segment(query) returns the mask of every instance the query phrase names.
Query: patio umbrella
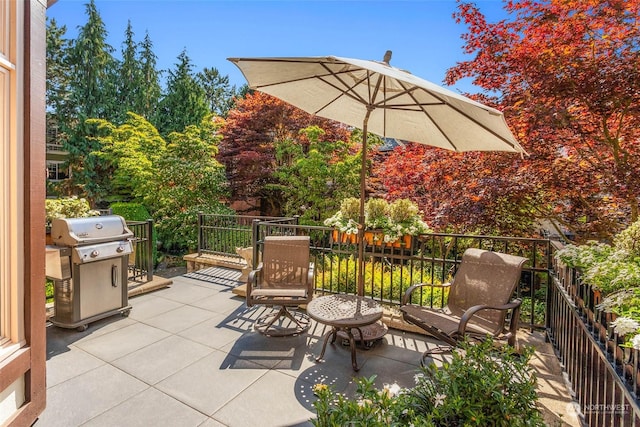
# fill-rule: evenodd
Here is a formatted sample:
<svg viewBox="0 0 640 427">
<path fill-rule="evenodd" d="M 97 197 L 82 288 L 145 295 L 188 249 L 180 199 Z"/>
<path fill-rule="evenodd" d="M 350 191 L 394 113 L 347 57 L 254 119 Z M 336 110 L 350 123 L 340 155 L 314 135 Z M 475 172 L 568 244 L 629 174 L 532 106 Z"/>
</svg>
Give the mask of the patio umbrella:
<svg viewBox="0 0 640 427">
<path fill-rule="evenodd" d="M 321 57 L 227 58 L 241 70 L 251 88 L 269 94 L 289 103 L 311 114 L 341 122 L 363 130 L 360 211 L 358 242 L 358 295 L 364 295 L 364 278 L 363 274 L 364 254 L 363 236 L 366 175 L 367 133 L 371 132 L 384 137 L 390 137 L 460 152 L 467 151 L 501 151 L 525 153 L 509 129 L 501 112 L 390 65 L 391 51 L 387 51 L 382 62 L 329 56 Z"/>
</svg>

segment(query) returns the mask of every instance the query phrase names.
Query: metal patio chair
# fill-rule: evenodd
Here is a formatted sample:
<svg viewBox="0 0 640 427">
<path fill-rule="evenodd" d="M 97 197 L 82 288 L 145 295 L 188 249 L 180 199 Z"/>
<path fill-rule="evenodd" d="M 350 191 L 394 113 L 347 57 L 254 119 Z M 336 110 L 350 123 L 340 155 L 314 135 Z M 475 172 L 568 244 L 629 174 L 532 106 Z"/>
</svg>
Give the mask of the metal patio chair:
<svg viewBox="0 0 640 427">
<path fill-rule="evenodd" d="M 274 307 L 280 307 L 278 311 L 267 314 L 256 320 L 254 327 L 260 333 L 270 336 L 283 336 L 300 334 L 309 328 L 310 321 L 307 315 L 299 311 L 293 312 L 287 308 L 298 306 L 310 302 L 313 295 L 314 281 L 314 266 L 310 259 L 310 236 L 266 236 L 263 245 L 262 260 L 256 269 L 250 272 L 248 277 L 246 299 L 247 306 L 262 305 Z"/>
<path fill-rule="evenodd" d="M 515 346 L 521 300 L 512 298 L 520 278 L 523 265 L 528 259 L 496 252 L 471 248 L 465 251 L 459 266 L 452 281 L 441 285 L 419 284 L 409 287 L 403 296 L 400 309 L 405 320 L 447 344 L 423 353 L 423 360 L 431 354 L 452 350 L 465 336 L 475 339 L 481 339 L 491 336 L 498 339 L 506 339 L 509 345 Z M 431 286 L 449 289 L 447 304 L 441 309 L 420 306 L 411 302 L 412 295 L 416 290 Z M 509 312 L 509 322 L 505 321 Z"/>
</svg>

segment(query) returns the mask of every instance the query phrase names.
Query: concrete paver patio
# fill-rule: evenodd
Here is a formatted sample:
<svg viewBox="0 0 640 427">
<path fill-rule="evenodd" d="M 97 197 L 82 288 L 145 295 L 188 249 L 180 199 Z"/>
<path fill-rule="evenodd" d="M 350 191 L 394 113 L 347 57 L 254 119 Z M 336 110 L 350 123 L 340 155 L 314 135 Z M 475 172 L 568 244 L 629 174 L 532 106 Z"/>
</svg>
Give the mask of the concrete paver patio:
<svg viewBox="0 0 640 427">
<path fill-rule="evenodd" d="M 370 350 L 358 350 L 359 373 L 352 370 L 349 349 L 337 343 L 327 348 L 323 364 L 316 362 L 327 327 L 313 322 L 308 333 L 298 337 L 270 338 L 253 331 L 252 324 L 267 308 L 247 308 L 242 299 L 231 292 L 237 282 L 217 277 L 206 270 L 175 277 L 170 287 L 130 298 L 132 309 L 129 317 L 115 316 L 93 323 L 83 332 L 47 326 L 47 406 L 35 427 L 108 426 L 307 426 L 314 415 L 312 387 L 319 382 L 330 384 L 337 391 L 354 394 L 356 377 L 377 375 L 376 385 L 396 382 L 402 387 L 412 386 L 422 352 L 438 343 L 427 336 L 392 330 Z M 566 400 L 566 390 L 555 374 L 543 380 L 551 400 Z M 564 425 L 577 425 L 568 416 L 563 416 Z M 566 407 L 567 402 L 561 402 L 560 409 Z"/>
</svg>

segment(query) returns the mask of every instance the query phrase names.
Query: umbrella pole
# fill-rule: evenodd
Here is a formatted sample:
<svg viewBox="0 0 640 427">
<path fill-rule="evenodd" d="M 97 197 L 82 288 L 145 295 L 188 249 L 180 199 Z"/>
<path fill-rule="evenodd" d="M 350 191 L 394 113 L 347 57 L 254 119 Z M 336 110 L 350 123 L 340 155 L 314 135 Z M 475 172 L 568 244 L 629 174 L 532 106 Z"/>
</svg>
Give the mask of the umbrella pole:
<svg viewBox="0 0 640 427">
<path fill-rule="evenodd" d="M 357 292 L 359 296 L 364 296 L 364 270 L 365 266 L 364 257 L 364 241 L 365 219 L 366 176 L 367 152 L 367 130 L 369 117 L 374 108 L 370 106 L 367 106 L 367 112 L 363 121 L 362 152 L 362 161 L 360 179 L 360 206 L 358 232 L 357 240 L 358 244 L 357 277 Z"/>
</svg>

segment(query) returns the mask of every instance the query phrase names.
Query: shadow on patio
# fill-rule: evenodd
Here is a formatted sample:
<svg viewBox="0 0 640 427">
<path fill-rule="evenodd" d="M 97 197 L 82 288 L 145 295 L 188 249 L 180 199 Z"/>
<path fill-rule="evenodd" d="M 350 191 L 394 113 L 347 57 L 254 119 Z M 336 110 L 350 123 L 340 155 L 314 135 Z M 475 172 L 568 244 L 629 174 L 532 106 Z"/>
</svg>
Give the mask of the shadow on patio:
<svg viewBox="0 0 640 427">
<path fill-rule="evenodd" d="M 311 425 L 309 419 L 314 416 L 312 386 L 320 381 L 330 385 L 336 390 L 349 394 L 355 393 L 354 377 L 377 375 L 376 385 L 396 382 L 402 387 L 412 386 L 422 352 L 437 342 L 427 336 L 392 330 L 370 350 L 358 350 L 359 373 L 352 370 L 349 350 L 338 343 L 327 348 L 324 362 L 318 364 L 314 357 L 320 353 L 321 339 L 328 330 L 325 326 L 313 322 L 307 334 L 297 337 L 267 338 L 252 330 L 253 322 L 266 308 L 246 308 L 244 299 L 232 293 L 239 273 L 221 268 L 212 268 L 174 277 L 172 286 L 129 299 L 133 308 L 128 318 L 115 316 L 93 323 L 83 332 L 51 326 L 47 327 L 47 408 L 34 426 L 106 426 L 123 425 L 186 426 L 294 426 Z M 549 425 L 558 425 L 559 413 L 564 424 L 579 425 L 572 413 L 567 391 L 561 377 L 557 360 L 540 335 L 521 332 L 522 339 L 537 345 L 539 349 L 532 361 L 538 372 L 541 404 L 547 408 Z"/>
</svg>

